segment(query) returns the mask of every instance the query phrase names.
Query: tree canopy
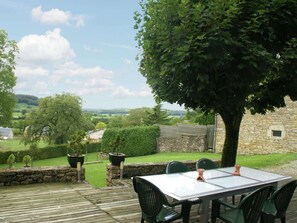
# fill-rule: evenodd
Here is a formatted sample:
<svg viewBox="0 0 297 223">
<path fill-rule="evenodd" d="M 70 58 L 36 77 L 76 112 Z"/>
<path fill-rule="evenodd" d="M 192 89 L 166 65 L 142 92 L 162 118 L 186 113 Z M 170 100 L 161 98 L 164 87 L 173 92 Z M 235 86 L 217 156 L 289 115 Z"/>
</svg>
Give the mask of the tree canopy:
<svg viewBox="0 0 297 223">
<path fill-rule="evenodd" d="M 220 114 L 225 124 L 226 134 L 222 157 L 222 166 L 230 166 L 235 164 L 238 144 L 240 124 L 246 109 L 250 109 L 254 113 L 264 113 L 268 110 L 285 106 L 284 97 L 289 95 L 293 100 L 297 100 L 297 0 L 261 0 L 257 1 L 245 0 L 229 0 L 225 1 L 217 0 L 142 0 L 141 5 L 142 9 L 135 13 L 138 46 L 141 50 L 140 61 L 140 71 L 153 90 L 154 95 L 164 101 L 181 104 L 188 108 L 199 109 L 205 112 L 214 112 Z"/>
<path fill-rule="evenodd" d="M 25 144 L 33 144 L 38 141 L 42 139 L 46 141 L 50 144 L 54 143 L 59 144 L 67 143 L 69 137 L 79 131 L 84 130 L 85 124 L 85 120 L 83 116 L 81 105 L 81 99 L 80 97 L 64 93 L 66 94 L 59 94 L 52 96 L 50 96 L 40 99 L 38 109 L 31 112 L 27 120 L 28 127 L 26 128 L 24 136 L 24 140 Z"/>
<path fill-rule="evenodd" d="M 15 96 L 13 92 L 13 88 L 16 84 L 16 77 L 14 73 L 15 67 L 15 58 L 18 51 L 17 45 L 15 41 L 8 39 L 8 35 L 5 31 L 0 29 L 0 126 L 7 125 L 9 124 L 12 117 L 13 110 L 15 106 L 16 101 Z"/>
</svg>

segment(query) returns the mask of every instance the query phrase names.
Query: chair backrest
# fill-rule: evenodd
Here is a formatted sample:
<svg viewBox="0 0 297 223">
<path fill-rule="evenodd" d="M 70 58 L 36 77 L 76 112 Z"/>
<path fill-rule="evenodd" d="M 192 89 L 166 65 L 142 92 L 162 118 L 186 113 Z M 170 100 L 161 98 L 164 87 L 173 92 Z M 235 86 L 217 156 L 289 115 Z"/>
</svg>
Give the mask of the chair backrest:
<svg viewBox="0 0 297 223">
<path fill-rule="evenodd" d="M 187 172 L 190 171 L 189 167 L 184 164 L 184 163 L 177 161 L 172 161 L 168 163 L 166 167 L 166 174 L 177 173 L 183 172 Z"/>
<path fill-rule="evenodd" d="M 151 222 L 156 222 L 156 217 L 161 210 L 163 206 L 163 204 L 167 204 L 168 206 L 168 202 L 163 193 L 154 185 L 148 181 L 144 179 L 137 177 L 133 177 L 133 184 L 135 192 L 138 194 L 138 198 L 140 206 L 142 211 L 142 215 L 145 220 Z"/>
<path fill-rule="evenodd" d="M 202 158 L 198 160 L 196 164 L 196 169 L 202 168 L 203 169 L 207 170 L 211 169 L 215 169 L 219 167 L 211 160 L 206 158 Z"/>
<path fill-rule="evenodd" d="M 271 199 L 274 203 L 277 210 L 277 214 L 276 215 L 277 217 L 281 217 L 285 216 L 286 211 L 288 207 L 292 197 L 297 186 L 297 179 L 286 184 L 276 191 L 274 193 L 271 198 Z"/>
<path fill-rule="evenodd" d="M 253 223 L 258 222 L 259 217 L 260 217 L 264 202 L 267 200 L 272 188 L 271 186 L 268 186 L 258 189 L 245 197 L 240 203 L 238 206 L 243 212 L 244 222 L 247 223 Z"/>
</svg>

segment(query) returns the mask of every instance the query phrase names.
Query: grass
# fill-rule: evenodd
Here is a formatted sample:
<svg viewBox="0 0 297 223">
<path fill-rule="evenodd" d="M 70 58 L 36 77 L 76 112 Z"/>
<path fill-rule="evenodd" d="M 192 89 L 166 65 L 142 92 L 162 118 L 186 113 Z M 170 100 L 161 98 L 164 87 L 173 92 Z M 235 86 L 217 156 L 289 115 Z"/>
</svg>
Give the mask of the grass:
<svg viewBox="0 0 297 223">
<path fill-rule="evenodd" d="M 126 163 L 132 163 L 155 162 L 168 162 L 174 160 L 184 161 L 189 160 L 197 160 L 201 158 L 207 158 L 216 160 L 221 158 L 221 154 L 207 153 L 188 153 L 170 152 L 168 153 L 160 153 L 146 156 L 126 158 Z M 278 165 L 284 164 L 289 162 L 293 160 L 297 160 L 297 153 L 288 153 L 284 154 L 280 154 L 258 155 L 237 155 L 237 161 L 240 165 L 245 166 L 256 168 L 261 168 Z M 109 161 L 103 159 L 103 162 L 98 164 L 99 163 L 84 165 L 86 171 L 86 180 L 96 188 L 106 186 L 106 165 Z M 34 166 L 51 166 L 68 165 L 66 157 L 60 157 L 56 158 L 34 161 Z M 97 161 L 97 153 L 90 153 L 87 157 L 87 161 Z M 23 167 L 23 163 L 16 163 L 13 167 Z M 7 165 L 1 164 L 0 168 L 7 168 Z"/>
<path fill-rule="evenodd" d="M 25 146 L 22 142 L 21 144 L 21 140 L 16 138 L 17 139 L 5 140 L 0 140 L 0 151 L 18 151 L 27 150 L 29 149 L 29 145 Z M 39 149 L 48 145 L 44 142 L 42 141 L 38 143 Z"/>
</svg>

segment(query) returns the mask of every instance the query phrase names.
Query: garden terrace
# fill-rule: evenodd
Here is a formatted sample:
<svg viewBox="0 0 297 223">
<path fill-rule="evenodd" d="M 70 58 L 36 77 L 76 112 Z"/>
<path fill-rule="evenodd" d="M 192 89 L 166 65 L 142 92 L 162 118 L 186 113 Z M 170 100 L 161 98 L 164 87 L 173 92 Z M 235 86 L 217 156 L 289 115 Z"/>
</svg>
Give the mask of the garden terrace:
<svg viewBox="0 0 297 223">
<path fill-rule="evenodd" d="M 0 222 L 26 222 L 30 223 L 51 222 L 66 222 L 77 223 L 81 222 L 126 223 L 140 222 L 140 209 L 136 194 L 131 185 L 131 180 L 125 180 L 128 186 L 116 187 L 111 187 L 99 189 L 95 189 L 87 183 L 55 183 L 37 184 L 17 186 L 0 187 Z M 287 213 L 287 223 L 293 223 L 297 222 L 297 213 L 296 209 L 297 203 L 297 192 L 296 190 Z M 197 207 L 193 206 L 191 210 L 191 217 L 190 222 L 196 223 L 199 216 L 197 214 Z M 176 221 L 177 223 L 182 221 Z"/>
</svg>

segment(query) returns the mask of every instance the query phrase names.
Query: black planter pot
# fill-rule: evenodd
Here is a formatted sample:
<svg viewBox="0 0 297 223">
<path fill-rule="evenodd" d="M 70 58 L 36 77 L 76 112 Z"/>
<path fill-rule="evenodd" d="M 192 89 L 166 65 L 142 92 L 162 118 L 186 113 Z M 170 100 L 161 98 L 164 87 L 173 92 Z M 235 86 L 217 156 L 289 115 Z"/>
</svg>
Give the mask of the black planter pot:
<svg viewBox="0 0 297 223">
<path fill-rule="evenodd" d="M 120 166 L 120 163 L 125 161 L 125 154 L 123 153 L 109 153 L 109 161 L 110 161 L 112 165 L 116 166 Z"/>
<path fill-rule="evenodd" d="M 77 168 L 77 163 L 80 162 L 82 167 L 83 164 L 84 162 L 85 155 L 77 156 L 68 154 L 67 157 L 69 165 L 73 168 Z"/>
</svg>

